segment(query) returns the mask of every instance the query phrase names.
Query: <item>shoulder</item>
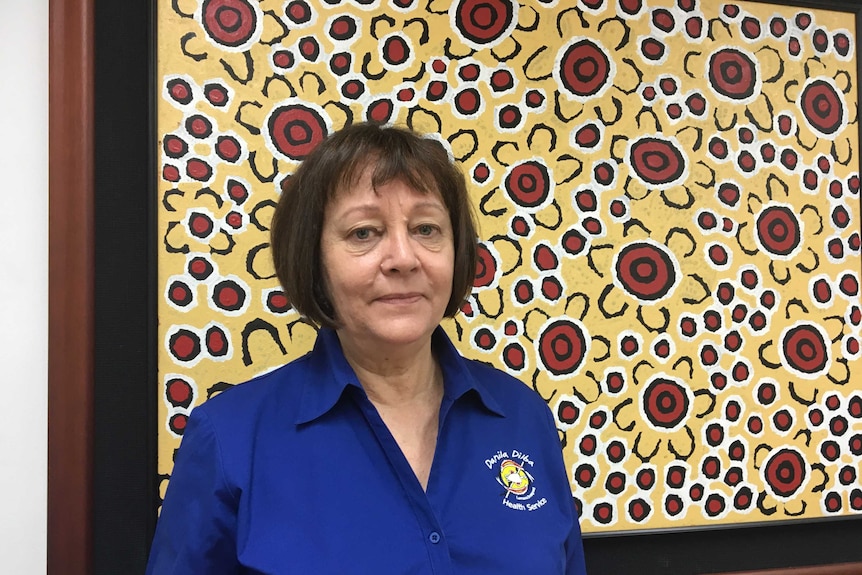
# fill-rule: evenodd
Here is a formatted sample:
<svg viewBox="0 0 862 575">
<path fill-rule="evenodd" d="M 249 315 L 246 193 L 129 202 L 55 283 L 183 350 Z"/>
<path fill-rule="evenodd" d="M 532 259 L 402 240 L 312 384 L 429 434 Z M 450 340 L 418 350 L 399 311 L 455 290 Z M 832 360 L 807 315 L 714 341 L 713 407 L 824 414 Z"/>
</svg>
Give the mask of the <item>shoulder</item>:
<svg viewBox="0 0 862 575">
<path fill-rule="evenodd" d="M 287 364 L 257 376 L 249 381 L 233 386 L 208 399 L 192 411 L 208 418 L 216 429 L 225 426 L 241 425 L 245 421 L 250 423 L 260 418 L 261 413 L 276 409 L 280 411 L 291 411 L 298 403 L 303 391 L 302 382 L 306 381 L 308 356 L 304 356 Z"/>
<path fill-rule="evenodd" d="M 253 464 L 253 455 L 261 445 L 267 446 L 275 436 L 282 442 L 292 441 L 294 427 L 293 422 L 308 377 L 303 377 L 305 358 L 301 358 L 281 367 L 230 388 L 207 400 L 192 410 L 180 447 L 180 454 L 185 453 L 193 459 L 212 458 L 219 461 L 217 467 L 225 478 L 225 484 L 233 488 L 247 484 Z"/>
</svg>

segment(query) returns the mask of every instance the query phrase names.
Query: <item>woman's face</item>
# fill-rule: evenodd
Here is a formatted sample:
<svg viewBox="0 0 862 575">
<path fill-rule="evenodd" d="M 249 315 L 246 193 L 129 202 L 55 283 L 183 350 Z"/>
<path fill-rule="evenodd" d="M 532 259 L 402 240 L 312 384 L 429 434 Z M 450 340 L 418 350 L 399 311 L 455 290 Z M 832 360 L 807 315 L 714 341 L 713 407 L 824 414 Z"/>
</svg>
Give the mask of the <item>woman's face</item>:
<svg viewBox="0 0 862 575">
<path fill-rule="evenodd" d="M 372 170 L 366 169 L 356 184 L 337 193 L 326 208 L 321 237 L 322 270 L 339 325 L 340 338 L 353 338 L 353 342 L 369 347 L 406 345 L 427 339 L 443 317 L 451 295 L 454 264 L 453 233 L 448 212 L 439 194 L 416 191 L 398 179 L 373 189 L 370 179 Z"/>
</svg>

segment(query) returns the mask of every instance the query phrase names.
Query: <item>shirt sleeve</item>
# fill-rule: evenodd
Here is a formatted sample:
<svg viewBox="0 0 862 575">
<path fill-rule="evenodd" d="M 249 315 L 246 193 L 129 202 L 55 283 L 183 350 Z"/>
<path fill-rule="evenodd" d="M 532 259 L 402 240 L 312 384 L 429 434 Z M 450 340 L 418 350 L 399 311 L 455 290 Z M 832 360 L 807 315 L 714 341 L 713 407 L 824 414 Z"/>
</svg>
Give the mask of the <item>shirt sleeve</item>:
<svg viewBox="0 0 862 575">
<path fill-rule="evenodd" d="M 573 525 L 566 543 L 566 575 L 586 575 L 586 571 L 584 554 L 581 534 L 577 511 L 574 507 L 573 502 Z"/>
<path fill-rule="evenodd" d="M 217 437 L 210 421 L 203 410 L 194 410 L 186 428 L 163 503 L 150 553 L 146 575 L 206 574 L 211 575 L 234 574 L 240 571 L 236 555 L 236 532 L 237 502 L 226 481 Z"/>
<path fill-rule="evenodd" d="M 572 511 L 572 526 L 565 543 L 566 561 L 566 566 L 565 571 L 566 575 L 586 575 L 586 568 L 578 512 L 573 499 L 571 499 Z M 546 406 L 545 410 L 546 419 L 550 428 L 553 438 L 556 440 L 558 436 L 556 425 L 552 412 Z M 559 463 L 561 470 L 561 476 L 568 482 L 568 476 L 562 454 L 562 450 L 558 450 L 559 454 Z M 571 498 L 571 493 L 569 489 L 566 490 Z"/>
</svg>

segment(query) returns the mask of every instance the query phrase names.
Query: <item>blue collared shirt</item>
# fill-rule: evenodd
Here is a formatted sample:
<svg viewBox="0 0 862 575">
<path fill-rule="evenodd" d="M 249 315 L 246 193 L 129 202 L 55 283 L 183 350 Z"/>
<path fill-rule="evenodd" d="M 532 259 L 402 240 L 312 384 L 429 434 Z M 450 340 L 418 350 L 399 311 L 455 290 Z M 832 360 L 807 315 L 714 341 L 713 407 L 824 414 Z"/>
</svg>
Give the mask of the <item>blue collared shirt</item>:
<svg viewBox="0 0 862 575">
<path fill-rule="evenodd" d="M 432 346 L 444 374 L 444 390 L 436 449 L 425 491 L 344 357 L 336 333 L 322 329 L 311 353 L 274 371 L 218 395 L 193 411 L 175 462 L 149 558 L 147 575 L 240 573 L 321 575 L 370 574 L 471 574 L 532 573 L 544 575 L 585 573 L 580 531 L 553 419 L 547 405 L 527 386 L 499 370 L 462 357 L 440 327 L 433 335 Z"/>
</svg>

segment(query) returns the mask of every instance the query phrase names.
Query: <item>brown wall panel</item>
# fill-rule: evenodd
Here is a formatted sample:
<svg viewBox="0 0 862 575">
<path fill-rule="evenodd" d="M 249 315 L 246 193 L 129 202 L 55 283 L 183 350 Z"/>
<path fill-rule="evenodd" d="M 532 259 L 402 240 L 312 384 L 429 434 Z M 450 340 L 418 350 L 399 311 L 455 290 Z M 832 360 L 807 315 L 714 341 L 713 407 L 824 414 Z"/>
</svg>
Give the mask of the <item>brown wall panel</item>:
<svg viewBox="0 0 862 575">
<path fill-rule="evenodd" d="M 49 332 L 48 398 L 48 573 L 70 575 L 90 573 L 92 561 L 92 525 L 93 285 L 93 209 L 92 0 L 52 0 L 49 5 Z"/>
</svg>

